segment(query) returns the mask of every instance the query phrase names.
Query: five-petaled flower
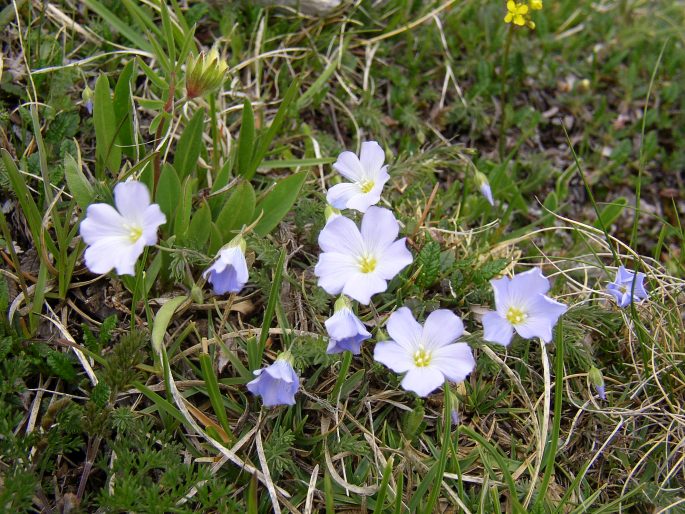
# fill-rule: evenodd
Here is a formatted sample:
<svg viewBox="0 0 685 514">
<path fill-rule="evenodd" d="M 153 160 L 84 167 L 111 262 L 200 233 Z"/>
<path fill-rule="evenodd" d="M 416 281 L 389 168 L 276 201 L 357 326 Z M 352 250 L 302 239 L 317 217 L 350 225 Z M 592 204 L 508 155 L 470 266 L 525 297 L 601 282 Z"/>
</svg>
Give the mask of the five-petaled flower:
<svg viewBox="0 0 685 514">
<path fill-rule="evenodd" d="M 504 19 L 505 23 L 513 23 L 519 26 L 524 26 L 527 21 L 527 16 L 529 12 L 529 7 L 526 3 L 516 2 L 513 0 L 509 0 L 506 5 L 508 11 Z"/>
<path fill-rule="evenodd" d="M 376 204 L 380 200 L 382 189 L 390 177 L 387 171 L 387 165 L 383 165 L 385 158 L 385 153 L 378 143 L 374 141 L 362 143 L 359 157 L 351 151 L 342 152 L 332 167 L 351 182 L 338 184 L 330 188 L 327 194 L 327 201 L 334 207 L 338 209 L 348 208 L 364 212 L 372 205 Z"/>
<path fill-rule="evenodd" d="M 398 373 L 406 373 L 401 383 L 405 390 L 412 391 L 421 396 L 426 396 L 442 385 L 446 379 L 455 383 L 462 382 L 475 366 L 475 360 L 469 346 L 465 343 L 454 343 L 464 332 L 462 320 L 449 310 L 442 309 L 432 312 L 427 318 L 423 327 L 415 320 L 410 310 L 403 306 L 391 315 L 387 324 L 387 329 L 392 341 L 378 342 L 374 349 L 374 359 Z"/>
<path fill-rule="evenodd" d="M 539 268 L 534 268 L 526 272 L 516 275 L 511 279 L 507 277 L 491 280 L 495 298 L 496 311 L 489 311 L 483 317 L 484 339 L 507 346 L 511 342 L 514 330 L 523 338 L 540 337 L 546 344 L 552 340 L 552 330 L 559 317 L 567 310 L 567 306 L 544 295 L 550 290 L 549 280 L 543 276 Z"/>
<path fill-rule="evenodd" d="M 258 377 L 247 384 L 248 390 L 256 396 L 261 396 L 264 406 L 270 407 L 280 405 L 295 405 L 295 395 L 299 387 L 299 379 L 292 365 L 292 355 L 287 351 L 280 354 L 274 363 L 267 367 L 253 372 Z"/>
<path fill-rule="evenodd" d="M 331 354 L 349 351 L 356 355 L 360 353 L 361 343 L 372 336 L 352 310 L 350 301 L 343 294 L 335 303 L 335 312 L 330 318 L 325 321 L 325 325 L 330 338 L 327 353 Z"/>
<path fill-rule="evenodd" d="M 157 228 L 167 221 L 158 204 L 151 204 L 148 188 L 142 183 L 137 181 L 129 181 L 115 185 L 114 198 L 116 209 L 108 204 L 100 203 L 88 205 L 85 219 L 80 223 L 80 234 L 88 247 L 85 252 L 85 264 L 92 273 L 105 274 L 114 268 L 119 275 L 133 275 L 135 264 L 146 246 L 157 244 Z"/>
<path fill-rule="evenodd" d="M 623 308 L 628 306 L 634 301 L 638 302 L 648 297 L 644 284 L 645 274 L 641 272 L 636 273 L 627 269 L 621 265 L 618 269 L 614 282 L 608 284 L 607 290 L 616 300 L 619 307 Z"/>
<path fill-rule="evenodd" d="M 343 216 L 339 216 L 329 221 L 319 234 L 319 245 L 323 251 L 315 267 L 315 275 L 319 278 L 318 284 L 330 294 L 336 295 L 342 293 L 366 305 L 370 302 L 372 295 L 387 290 L 387 282 L 412 262 L 412 255 L 406 247 L 405 238 L 396 240 L 399 232 L 399 224 L 390 210 L 378 207 L 370 207 L 361 220 L 361 233 L 353 221 Z"/>
<path fill-rule="evenodd" d="M 239 235 L 220 250 L 213 264 L 203 273 L 203 277 L 207 279 L 212 284 L 215 294 L 219 295 L 227 293 L 237 293 L 241 291 L 249 277 L 246 260 L 244 254 L 246 245 L 244 239 Z"/>
</svg>

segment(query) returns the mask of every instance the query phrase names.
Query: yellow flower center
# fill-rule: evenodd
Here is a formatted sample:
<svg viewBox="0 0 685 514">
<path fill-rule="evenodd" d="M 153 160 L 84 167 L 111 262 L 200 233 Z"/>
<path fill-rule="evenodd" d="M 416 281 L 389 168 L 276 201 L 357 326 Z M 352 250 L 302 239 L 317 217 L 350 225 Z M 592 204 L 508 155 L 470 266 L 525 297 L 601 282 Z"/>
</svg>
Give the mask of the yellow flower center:
<svg viewBox="0 0 685 514">
<path fill-rule="evenodd" d="M 367 181 L 364 181 L 360 184 L 361 190 L 365 194 L 371 191 L 375 185 L 374 181 L 369 180 L 365 180 Z"/>
<path fill-rule="evenodd" d="M 125 229 L 129 230 L 129 234 L 128 236 L 131 242 L 131 243 L 135 243 L 141 238 L 143 234 L 143 230 L 141 227 L 133 225 L 125 225 Z"/>
<path fill-rule="evenodd" d="M 628 291 L 628 290 L 627 286 L 623 285 L 622 284 L 619 288 L 620 292 L 623 294 L 627 293 Z"/>
<path fill-rule="evenodd" d="M 522 310 L 515 307 L 510 307 L 507 311 L 506 318 L 512 325 L 516 325 L 524 322 L 527 316 Z"/>
<path fill-rule="evenodd" d="M 431 352 L 426 350 L 423 345 L 419 345 L 418 349 L 413 356 L 414 362 L 417 367 L 425 367 L 429 365 L 432 357 Z"/>
<path fill-rule="evenodd" d="M 370 273 L 375 270 L 377 265 L 377 261 L 375 257 L 371 256 L 363 256 L 359 261 L 359 265 L 361 273 Z"/>
</svg>

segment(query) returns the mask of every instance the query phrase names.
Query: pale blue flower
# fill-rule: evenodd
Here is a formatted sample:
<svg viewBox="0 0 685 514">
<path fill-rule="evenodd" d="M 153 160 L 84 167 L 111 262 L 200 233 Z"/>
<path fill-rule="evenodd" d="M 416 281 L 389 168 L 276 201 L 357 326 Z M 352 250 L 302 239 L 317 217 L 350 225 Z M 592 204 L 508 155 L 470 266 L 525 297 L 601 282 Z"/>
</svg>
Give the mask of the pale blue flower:
<svg viewBox="0 0 685 514">
<path fill-rule="evenodd" d="M 376 204 L 380 199 L 383 187 L 390 177 L 387 171 L 387 166 L 383 165 L 385 158 L 385 153 L 376 141 L 362 142 L 359 158 L 354 152 L 346 151 L 340 154 L 337 161 L 333 164 L 333 168 L 346 178 L 352 181 L 335 185 L 328 190 L 327 201 L 334 207 L 338 209 L 354 209 L 364 213 L 372 205 Z"/>
<path fill-rule="evenodd" d="M 280 405 L 295 405 L 295 395 L 299 387 L 299 379 L 293 368 L 291 361 L 292 358 L 289 352 L 282 352 L 274 363 L 267 367 L 253 372 L 258 377 L 247 384 L 248 390 L 253 394 L 262 398 L 263 405 L 269 407 Z"/>
<path fill-rule="evenodd" d="M 203 273 L 203 277 L 207 279 L 212 284 L 215 294 L 220 295 L 227 293 L 236 293 L 240 292 L 249 278 L 246 260 L 244 255 L 245 249 L 245 244 L 244 240 L 241 236 L 237 236 L 234 240 L 220 250 L 213 264 Z"/>
<path fill-rule="evenodd" d="M 618 269 L 614 282 L 608 284 L 607 290 L 616 300 L 619 307 L 624 308 L 631 304 L 632 300 L 638 302 L 648 297 L 648 294 L 644 286 L 645 273 L 640 272 L 636 273 L 627 269 L 621 265 Z"/>
<path fill-rule="evenodd" d="M 371 296 L 387 290 L 387 282 L 412 262 L 412 255 L 406 247 L 405 238 L 396 240 L 399 232 L 399 225 L 392 212 L 384 208 L 370 207 L 363 217 L 360 231 L 353 221 L 343 216 L 339 216 L 329 221 L 319 234 L 319 245 L 323 251 L 315 268 L 315 274 L 319 279 L 318 284 L 330 294 L 335 295 L 342 293 L 366 305 L 370 302 Z"/>
<path fill-rule="evenodd" d="M 475 361 L 470 347 L 465 343 L 454 343 L 464 332 L 462 320 L 449 310 L 442 309 L 432 312 L 427 318 L 423 327 L 415 320 L 410 310 L 403 306 L 391 315 L 387 324 L 387 329 L 392 341 L 378 342 L 374 349 L 374 359 L 398 373 L 406 373 L 401 383 L 405 390 L 412 391 L 421 396 L 426 396 L 442 385 L 446 379 L 455 383 L 462 382 L 475 366 Z"/>
<path fill-rule="evenodd" d="M 80 233 L 83 240 L 88 246 L 84 254 L 86 267 L 94 273 L 105 274 L 114 268 L 119 275 L 133 275 L 135 264 L 145 247 L 156 244 L 158 227 L 167 221 L 158 204 L 151 204 L 149 191 L 146 185 L 141 182 L 132 180 L 127 182 L 117 184 L 114 189 L 114 201 L 116 209 L 109 204 L 99 203 L 89 205 L 86 212 L 86 218 L 80 223 Z"/>
<path fill-rule="evenodd" d="M 331 354 L 349 351 L 355 354 L 359 354 L 361 343 L 371 337 L 371 335 L 357 316 L 352 312 L 350 302 L 343 296 L 336 301 L 335 312 L 329 319 L 325 321 L 325 325 L 330 338 L 327 353 Z"/>
<path fill-rule="evenodd" d="M 486 176 L 480 172 L 476 172 L 475 179 L 481 193 L 492 206 L 494 206 L 494 199 L 492 193 L 491 187 L 488 181 Z"/>
<path fill-rule="evenodd" d="M 567 306 L 544 295 L 550 290 L 550 282 L 537 267 L 526 272 L 516 275 L 511 279 L 507 277 L 490 281 L 494 291 L 496 311 L 490 311 L 483 316 L 484 339 L 493 342 L 506 346 L 510 343 L 515 331 L 522 337 L 527 339 L 537 337 L 548 343 L 552 340 L 552 330 L 559 317 L 567 310 Z"/>
</svg>

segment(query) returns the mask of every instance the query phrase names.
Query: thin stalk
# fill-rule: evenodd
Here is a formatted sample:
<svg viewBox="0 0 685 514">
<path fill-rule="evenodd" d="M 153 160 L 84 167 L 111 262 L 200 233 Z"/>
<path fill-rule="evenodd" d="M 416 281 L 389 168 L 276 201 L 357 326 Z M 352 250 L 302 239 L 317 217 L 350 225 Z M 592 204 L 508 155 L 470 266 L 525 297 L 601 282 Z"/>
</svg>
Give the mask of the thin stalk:
<svg viewBox="0 0 685 514">
<path fill-rule="evenodd" d="M 510 24 L 505 43 L 504 51 L 501 70 L 501 107 L 502 111 L 500 121 L 500 125 L 498 146 L 500 162 L 503 162 L 505 154 L 506 148 L 505 134 L 507 126 L 506 114 L 507 110 L 506 108 L 509 102 L 509 93 L 510 89 L 507 86 L 507 79 L 509 64 L 509 59 L 511 44 L 513 38 L 514 30 Z"/>
</svg>

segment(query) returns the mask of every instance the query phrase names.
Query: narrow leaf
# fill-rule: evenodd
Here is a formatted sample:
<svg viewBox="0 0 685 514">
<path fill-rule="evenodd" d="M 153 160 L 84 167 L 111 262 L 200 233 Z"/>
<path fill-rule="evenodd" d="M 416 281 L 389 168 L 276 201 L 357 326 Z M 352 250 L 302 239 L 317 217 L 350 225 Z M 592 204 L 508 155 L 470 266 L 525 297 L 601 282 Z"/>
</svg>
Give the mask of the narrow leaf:
<svg viewBox="0 0 685 514">
<path fill-rule="evenodd" d="M 79 207 L 84 210 L 89 206 L 95 195 L 92 186 L 84 174 L 79 163 L 67 152 L 64 159 L 64 169 L 65 177 L 69 190 Z"/>
<path fill-rule="evenodd" d="M 196 168 L 203 144 L 202 139 L 204 128 L 204 117 L 205 113 L 204 109 L 199 109 L 193 116 L 184 130 L 176 147 L 174 159 L 174 166 L 178 173 L 180 178 L 182 179 L 192 173 Z"/>
<path fill-rule="evenodd" d="M 245 176 L 249 181 L 250 177 L 250 168 L 254 151 L 255 133 L 254 115 L 251 104 L 247 98 L 244 103 L 243 110 L 242 122 L 238 142 L 237 152 L 238 156 L 238 174 Z"/>
<path fill-rule="evenodd" d="M 295 202 L 307 176 L 307 172 L 300 172 L 279 181 L 276 185 L 258 204 L 256 210 L 257 215 L 263 212 L 262 217 L 254 230 L 258 234 L 264 236 L 272 231 L 289 211 Z"/>
<path fill-rule="evenodd" d="M 100 75 L 96 83 L 94 97 L 93 117 L 95 129 L 96 141 L 96 168 L 101 172 L 106 168 L 115 175 L 118 173 L 121 163 L 121 149 L 118 145 L 117 130 L 116 120 L 108 80 L 106 75 Z"/>
<path fill-rule="evenodd" d="M 163 345 L 165 334 L 172 317 L 175 312 L 183 303 L 188 297 L 183 295 L 174 298 L 164 303 L 155 316 L 152 329 L 151 339 L 153 347 L 156 353 L 160 352 Z"/>
<path fill-rule="evenodd" d="M 254 215 L 256 199 L 254 190 L 249 182 L 243 181 L 236 186 L 228 200 L 217 217 L 216 224 L 223 238 L 226 243 L 232 236 L 232 231 L 241 229 L 243 225 L 249 224 L 254 219 Z"/>
</svg>

